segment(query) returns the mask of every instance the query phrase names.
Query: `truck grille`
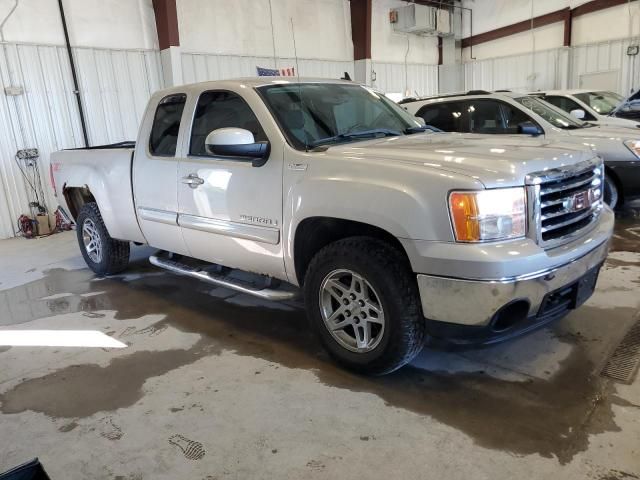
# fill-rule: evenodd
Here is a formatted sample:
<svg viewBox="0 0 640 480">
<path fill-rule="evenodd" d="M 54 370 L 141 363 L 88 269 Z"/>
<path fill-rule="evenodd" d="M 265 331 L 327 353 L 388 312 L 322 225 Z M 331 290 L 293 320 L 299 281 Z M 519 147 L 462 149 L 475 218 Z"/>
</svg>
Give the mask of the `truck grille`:
<svg viewBox="0 0 640 480">
<path fill-rule="evenodd" d="M 530 230 L 529 234 L 542 246 L 551 247 L 567 242 L 587 229 L 596 221 L 603 207 L 603 178 L 604 170 L 601 158 L 597 158 L 568 167 L 564 167 L 534 174 L 527 176 L 529 206 Z"/>
</svg>

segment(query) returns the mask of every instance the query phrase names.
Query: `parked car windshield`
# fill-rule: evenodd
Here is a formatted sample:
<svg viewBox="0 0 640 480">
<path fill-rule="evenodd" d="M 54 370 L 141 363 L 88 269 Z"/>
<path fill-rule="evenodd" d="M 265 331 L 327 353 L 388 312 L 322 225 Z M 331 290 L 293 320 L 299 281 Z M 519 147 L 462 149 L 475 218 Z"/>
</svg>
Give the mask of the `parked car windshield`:
<svg viewBox="0 0 640 480">
<path fill-rule="evenodd" d="M 579 120 L 547 102 L 535 97 L 529 96 L 515 98 L 515 101 L 532 111 L 556 127 L 564 129 L 572 129 L 583 128 L 590 124 Z"/>
<path fill-rule="evenodd" d="M 297 149 L 304 150 L 320 146 L 376 138 L 409 134 L 426 130 L 415 118 L 384 95 L 364 86 L 355 84 L 307 83 L 298 84 L 278 84 L 259 87 L 258 91 L 273 114 L 288 140 Z"/>
<path fill-rule="evenodd" d="M 623 97 L 615 93 L 606 91 L 597 91 L 593 92 L 579 93 L 573 95 L 600 114 L 607 115 L 613 111 L 623 100 Z"/>
</svg>

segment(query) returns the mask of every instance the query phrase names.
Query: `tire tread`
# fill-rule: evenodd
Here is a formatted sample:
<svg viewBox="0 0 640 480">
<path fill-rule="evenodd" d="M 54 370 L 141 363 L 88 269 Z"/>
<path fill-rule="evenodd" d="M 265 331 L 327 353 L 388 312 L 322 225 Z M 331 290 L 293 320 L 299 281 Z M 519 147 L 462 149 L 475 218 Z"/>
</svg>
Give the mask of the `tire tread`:
<svg viewBox="0 0 640 480">
<path fill-rule="evenodd" d="M 310 276 L 329 258 L 348 258 L 362 254 L 370 262 L 374 262 L 390 276 L 395 287 L 391 295 L 397 297 L 402 307 L 397 318 L 400 333 L 400 337 L 390 343 L 386 352 L 378 359 L 369 364 L 359 366 L 347 363 L 347 367 L 369 374 L 382 375 L 393 372 L 411 361 L 422 349 L 425 343 L 426 335 L 426 324 L 424 319 L 416 282 L 407 260 L 402 253 L 384 241 L 370 237 L 349 237 L 329 244 L 320 250 L 313 258 L 308 267 L 305 277 L 305 286 L 307 286 Z M 314 303 L 318 293 L 310 292 L 305 288 L 305 294 L 308 312 L 310 316 L 317 314 L 311 310 L 317 308 Z M 337 357 L 338 362 L 345 363 L 343 359 Z"/>
<path fill-rule="evenodd" d="M 86 262 L 93 271 L 100 275 L 110 275 L 122 272 L 129 265 L 130 249 L 130 243 L 123 241 L 114 239 L 110 236 L 102 218 L 98 205 L 94 201 L 84 205 L 79 212 L 77 220 L 78 239 L 83 256 Z M 91 218 L 100 230 L 104 241 L 103 248 L 103 257 L 107 261 L 100 264 L 96 264 L 89 259 L 83 247 L 81 239 L 82 235 L 82 223 L 85 217 Z"/>
</svg>

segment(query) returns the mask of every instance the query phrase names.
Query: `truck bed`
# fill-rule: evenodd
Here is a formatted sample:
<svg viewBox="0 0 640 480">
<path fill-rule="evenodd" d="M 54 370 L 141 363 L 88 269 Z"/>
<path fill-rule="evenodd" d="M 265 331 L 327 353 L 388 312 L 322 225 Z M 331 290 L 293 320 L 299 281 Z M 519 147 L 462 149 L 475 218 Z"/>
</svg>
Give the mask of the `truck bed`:
<svg viewBox="0 0 640 480">
<path fill-rule="evenodd" d="M 53 153 L 51 157 L 52 172 L 54 176 L 58 198 L 68 212 L 77 214 L 79 209 L 66 203 L 72 196 L 68 194 L 71 188 L 88 189 L 100 207 L 100 212 L 111 236 L 116 239 L 146 243 L 137 221 L 132 188 L 132 165 L 135 142 L 121 142 L 115 144 L 76 149 L 65 150 Z"/>
</svg>

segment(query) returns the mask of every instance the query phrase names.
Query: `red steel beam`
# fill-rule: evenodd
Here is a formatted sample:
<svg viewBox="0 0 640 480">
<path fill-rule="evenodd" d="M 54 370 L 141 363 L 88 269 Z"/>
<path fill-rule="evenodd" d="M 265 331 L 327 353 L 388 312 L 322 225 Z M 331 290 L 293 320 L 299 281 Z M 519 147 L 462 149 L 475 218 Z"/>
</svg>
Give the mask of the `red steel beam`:
<svg viewBox="0 0 640 480">
<path fill-rule="evenodd" d="M 371 59 L 371 33 L 372 11 L 372 0 L 350 0 L 351 24 L 354 53 L 354 60 Z"/>
<path fill-rule="evenodd" d="M 582 5 L 576 7 L 572 9 L 572 15 L 575 19 L 575 17 L 594 12 L 608 8 L 621 5 L 628 3 L 628 0 L 593 0 Z"/>
<path fill-rule="evenodd" d="M 566 11 L 570 9 L 568 8 L 559 10 L 530 19 L 493 30 L 462 39 L 462 47 L 464 48 L 499 39 L 508 36 L 528 31 L 532 28 L 537 28 L 565 20 L 566 16 Z"/>
<path fill-rule="evenodd" d="M 526 20 L 493 30 L 462 39 L 462 48 L 483 43 L 530 30 L 532 27 L 537 28 L 557 22 L 564 22 L 564 46 L 571 46 L 571 41 L 572 19 L 586 14 L 621 5 L 627 4 L 629 0 L 593 0 L 571 9 L 569 7 L 546 14 L 535 17 L 531 20 Z"/>
<path fill-rule="evenodd" d="M 152 2 L 154 11 L 159 45 L 160 51 L 173 46 L 180 46 L 177 16 L 176 0 L 153 0 Z"/>
</svg>

